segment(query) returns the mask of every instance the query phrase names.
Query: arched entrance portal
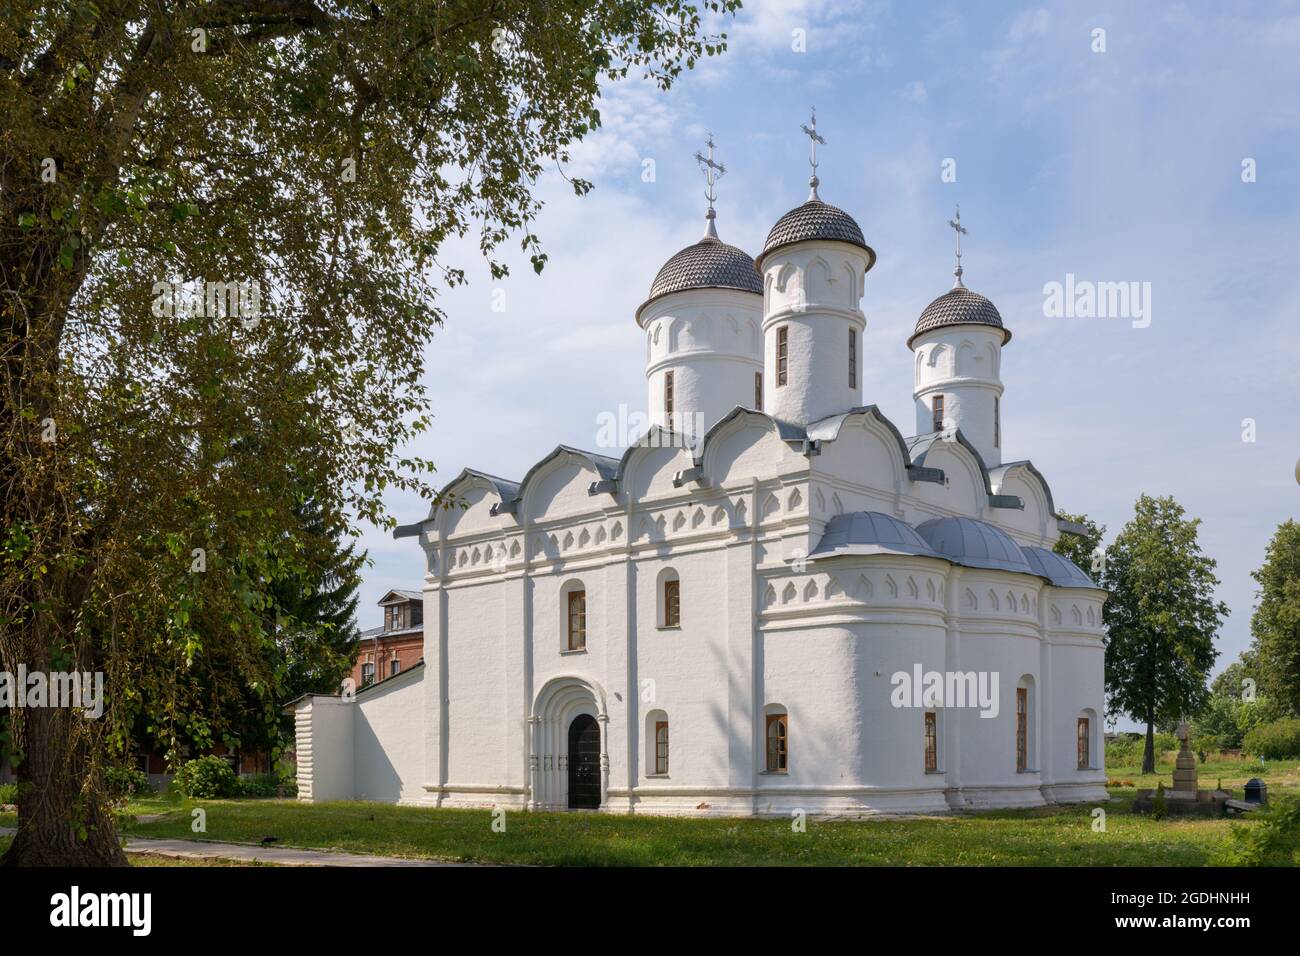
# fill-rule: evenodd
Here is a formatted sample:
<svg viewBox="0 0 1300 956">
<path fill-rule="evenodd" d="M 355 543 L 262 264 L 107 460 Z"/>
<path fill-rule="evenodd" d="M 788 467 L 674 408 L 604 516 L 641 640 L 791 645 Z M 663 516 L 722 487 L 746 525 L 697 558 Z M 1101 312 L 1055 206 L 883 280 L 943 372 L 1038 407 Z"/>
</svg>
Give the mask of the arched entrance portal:
<svg viewBox="0 0 1300 956">
<path fill-rule="evenodd" d="M 609 773 L 608 740 L 608 717 L 603 689 L 596 683 L 577 676 L 570 675 L 553 678 L 545 683 L 536 695 L 529 719 L 529 759 L 530 791 L 528 805 L 530 809 L 560 810 L 574 808 L 597 808 L 606 803 Z"/>
<path fill-rule="evenodd" d="M 580 714 L 571 722 L 568 733 L 568 777 L 569 797 L 568 804 L 570 808 L 599 808 L 601 801 L 600 768 L 600 732 L 596 719 L 589 714 Z"/>
</svg>

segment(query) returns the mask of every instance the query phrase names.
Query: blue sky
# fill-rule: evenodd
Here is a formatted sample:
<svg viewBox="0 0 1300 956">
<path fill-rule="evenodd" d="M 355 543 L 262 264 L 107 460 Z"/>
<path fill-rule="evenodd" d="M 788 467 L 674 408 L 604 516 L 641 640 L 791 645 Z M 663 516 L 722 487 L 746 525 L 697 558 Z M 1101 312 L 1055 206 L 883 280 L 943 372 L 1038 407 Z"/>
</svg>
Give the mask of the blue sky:
<svg viewBox="0 0 1300 956">
<path fill-rule="evenodd" d="M 468 267 L 471 283 L 442 298 L 449 318 L 426 355 L 435 423 L 413 449 L 438 464 L 440 485 L 468 465 L 516 480 L 558 443 L 594 448 L 598 413 L 645 409 L 644 348 L 633 317 L 662 261 L 703 233 L 703 182 L 692 157 L 710 130 L 729 173 L 719 182 L 718 228 L 724 240 L 756 253 L 773 221 L 807 195 L 807 141 L 798 130 L 815 103 L 821 133 L 821 196 L 853 214 L 880 258 L 866 280 L 865 394 L 909 435 L 914 429 L 907 335 L 923 307 L 952 284 L 952 207 L 962 204 L 965 284 L 994 300 L 1014 337 L 1003 353 L 1005 458 L 1031 458 L 1050 482 L 1058 508 L 1085 512 L 1117 533 L 1139 493 L 1172 494 L 1202 523 L 1201 544 L 1219 562 L 1220 596 L 1232 610 L 1219 639 L 1221 668 L 1247 646 L 1255 586 L 1249 576 L 1278 522 L 1300 515 L 1300 428 L 1292 404 L 1300 393 L 1300 298 L 1295 287 L 1300 247 L 1300 3 L 1091 4 L 893 3 L 756 0 L 725 28 L 732 49 L 688 75 L 667 95 L 640 81 L 610 87 L 602 103 L 603 128 L 577 149 L 570 172 L 596 182 L 581 200 L 556 176 L 538 184 L 548 206 L 536 226 L 551 260 L 540 278 L 521 260 L 507 281 L 491 281 L 471 242 L 449 246 L 443 258 Z M 1069 274 L 1088 280 L 1151 282 L 1151 323 L 1143 329 L 1124 318 L 1047 318 L 1042 287 Z M 362 539 L 373 560 L 361 593 L 360 625 L 379 624 L 377 601 L 389 587 L 420 587 L 424 567 L 418 545 L 371 529 Z M 393 494 L 389 507 L 403 524 L 423 517 L 427 507 L 414 497 Z M 941 181 L 944 159 L 956 160 L 956 182 Z M 1254 159 L 1256 182 L 1241 181 L 1245 159 Z M 1255 421 L 1256 441 L 1241 440 L 1246 417 Z M 1105 29 L 1105 53 L 1092 52 L 1097 28 Z M 646 159 L 654 160 L 654 181 L 643 180 Z M 806 50 L 796 53 L 796 30 L 804 31 Z"/>
</svg>

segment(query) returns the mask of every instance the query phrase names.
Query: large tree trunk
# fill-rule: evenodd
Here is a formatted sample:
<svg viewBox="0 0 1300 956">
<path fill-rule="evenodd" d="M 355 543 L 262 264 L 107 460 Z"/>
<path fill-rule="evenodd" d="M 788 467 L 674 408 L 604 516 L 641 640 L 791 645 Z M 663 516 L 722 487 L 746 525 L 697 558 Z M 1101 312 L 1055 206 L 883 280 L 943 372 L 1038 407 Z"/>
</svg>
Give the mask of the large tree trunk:
<svg viewBox="0 0 1300 956">
<path fill-rule="evenodd" d="M 0 866 L 127 866 L 104 794 L 90 775 L 94 772 L 89 729 L 75 724 L 89 722 L 76 711 L 52 708 L 33 708 L 23 710 L 24 758 L 16 769 L 19 783 L 19 828 L 13 843 L 0 861 Z"/>
<path fill-rule="evenodd" d="M 1142 768 L 1141 772 L 1144 774 L 1151 774 L 1155 772 L 1153 719 L 1148 717 L 1146 723 L 1146 732 L 1144 752 Z"/>
</svg>

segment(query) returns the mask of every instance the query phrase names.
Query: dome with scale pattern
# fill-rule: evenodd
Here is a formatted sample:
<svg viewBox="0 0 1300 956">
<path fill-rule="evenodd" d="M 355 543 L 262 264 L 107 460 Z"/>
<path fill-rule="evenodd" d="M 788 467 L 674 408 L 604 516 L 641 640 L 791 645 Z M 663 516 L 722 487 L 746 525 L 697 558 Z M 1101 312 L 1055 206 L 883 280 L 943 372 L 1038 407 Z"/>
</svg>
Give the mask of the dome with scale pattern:
<svg viewBox="0 0 1300 956">
<path fill-rule="evenodd" d="M 849 243 L 864 249 L 868 254 L 868 270 L 875 263 L 876 253 L 866 244 L 861 228 L 849 213 L 814 197 L 783 215 L 770 230 L 759 260 L 778 249 L 795 243 L 807 241 L 836 241 Z"/>
<path fill-rule="evenodd" d="M 908 341 L 908 347 L 920 335 L 938 328 L 963 325 L 978 325 L 995 327 L 1003 331 L 1003 345 L 1011 339 L 1011 332 L 1004 327 L 1000 313 L 989 299 L 962 286 L 958 285 L 931 302 L 922 312 Z"/>
<path fill-rule="evenodd" d="M 663 296 L 682 291 L 697 289 L 731 289 L 762 295 L 762 285 L 753 258 L 741 249 L 727 244 L 712 235 L 706 237 L 674 254 L 661 268 L 653 281 L 648 298 L 638 310 L 638 314 L 651 302 Z"/>
</svg>

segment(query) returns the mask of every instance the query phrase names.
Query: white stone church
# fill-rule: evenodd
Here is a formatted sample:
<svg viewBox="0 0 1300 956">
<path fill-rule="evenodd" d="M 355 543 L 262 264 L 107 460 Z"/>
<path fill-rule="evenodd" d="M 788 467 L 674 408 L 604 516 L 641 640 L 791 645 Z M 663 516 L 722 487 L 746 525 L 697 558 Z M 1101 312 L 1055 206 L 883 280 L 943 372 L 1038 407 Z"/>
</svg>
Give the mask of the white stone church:
<svg viewBox="0 0 1300 956">
<path fill-rule="evenodd" d="M 911 337 L 916 421 L 902 430 L 864 399 L 863 353 L 904 344 L 870 340 L 861 301 L 876 256 L 853 217 L 819 198 L 814 144 L 811 196 L 775 222 L 757 258 L 718 239 L 710 195 L 706 235 L 665 262 L 634 318 L 644 336 L 651 430 L 618 458 L 560 445 L 516 480 L 466 469 L 443 490 L 455 503 L 396 533 L 417 539 L 424 554 L 424 663 L 356 693 L 295 702 L 301 799 L 360 799 L 427 805 L 694 815 L 866 814 L 1104 800 L 1102 605 L 1107 595 L 1081 569 L 1051 551 L 1060 534 L 1079 530 L 1057 516 L 1048 482 L 1029 460 L 1003 461 L 1001 350 L 1012 337 L 992 302 L 962 285 L 959 218 L 956 283 L 922 310 Z"/>
</svg>

